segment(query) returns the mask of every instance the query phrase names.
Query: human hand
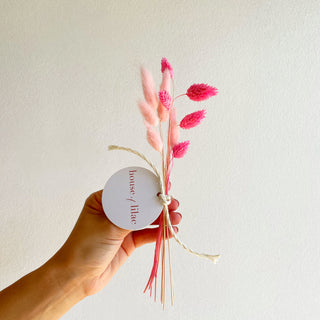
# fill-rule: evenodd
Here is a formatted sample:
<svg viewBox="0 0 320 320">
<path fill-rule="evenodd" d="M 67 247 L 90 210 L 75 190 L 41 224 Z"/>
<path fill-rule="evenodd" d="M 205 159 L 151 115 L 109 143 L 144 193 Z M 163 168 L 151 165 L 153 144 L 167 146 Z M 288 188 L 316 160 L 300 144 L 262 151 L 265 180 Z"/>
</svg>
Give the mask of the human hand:
<svg viewBox="0 0 320 320">
<path fill-rule="evenodd" d="M 105 286 L 120 267 L 132 253 L 135 249 L 145 244 L 156 241 L 158 228 L 151 228 L 135 231 L 131 231 L 119 228 L 109 221 L 104 213 L 101 200 L 102 196 L 102 190 L 92 194 L 88 197 L 78 220 L 72 232 L 66 242 L 50 261 L 52 263 L 62 265 L 66 272 L 72 277 L 79 279 L 85 296 L 94 294 L 99 291 Z M 180 213 L 174 211 L 180 206 L 178 200 L 172 199 L 169 209 L 170 218 L 172 225 L 176 225 L 180 223 L 182 217 Z M 152 225 L 158 225 L 158 219 Z M 178 228 L 174 226 L 174 230 L 177 232 Z"/>
</svg>

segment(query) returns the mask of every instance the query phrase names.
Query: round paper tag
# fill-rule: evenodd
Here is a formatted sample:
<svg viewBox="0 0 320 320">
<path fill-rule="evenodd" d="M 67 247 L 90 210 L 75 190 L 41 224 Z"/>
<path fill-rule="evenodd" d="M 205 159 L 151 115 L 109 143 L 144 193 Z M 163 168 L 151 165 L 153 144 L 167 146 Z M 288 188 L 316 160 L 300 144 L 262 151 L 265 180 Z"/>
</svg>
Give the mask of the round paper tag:
<svg viewBox="0 0 320 320">
<path fill-rule="evenodd" d="M 105 213 L 110 221 L 119 227 L 129 230 L 139 230 L 151 224 L 160 214 L 163 208 L 156 194 L 160 192 L 159 181 L 154 173 L 142 167 L 128 167 L 118 171 L 110 177 L 105 186 L 102 196 L 102 205 Z"/>
</svg>

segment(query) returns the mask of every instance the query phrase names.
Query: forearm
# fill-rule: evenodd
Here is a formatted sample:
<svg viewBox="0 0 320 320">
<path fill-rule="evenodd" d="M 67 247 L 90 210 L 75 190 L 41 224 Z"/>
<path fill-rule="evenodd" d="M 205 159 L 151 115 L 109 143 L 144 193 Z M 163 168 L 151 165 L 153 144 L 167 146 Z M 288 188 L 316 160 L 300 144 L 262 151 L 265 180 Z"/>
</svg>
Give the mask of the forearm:
<svg viewBox="0 0 320 320">
<path fill-rule="evenodd" d="M 50 260 L 45 265 L 25 276 L 7 288 L 0 292 L 0 314 L 2 320 L 29 320 L 42 319 L 49 320 L 58 319 L 74 305 L 85 297 L 84 293 L 81 286 L 81 281 L 71 274 L 67 272 L 62 266 Z"/>
</svg>

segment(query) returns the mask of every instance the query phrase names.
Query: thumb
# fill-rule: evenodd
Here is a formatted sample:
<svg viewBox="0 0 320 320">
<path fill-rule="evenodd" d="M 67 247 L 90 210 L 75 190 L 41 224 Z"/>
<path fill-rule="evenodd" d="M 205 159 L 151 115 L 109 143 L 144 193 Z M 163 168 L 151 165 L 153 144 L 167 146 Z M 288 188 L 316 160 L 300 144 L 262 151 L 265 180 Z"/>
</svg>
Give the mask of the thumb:
<svg viewBox="0 0 320 320">
<path fill-rule="evenodd" d="M 102 194 L 103 190 L 98 191 L 93 193 L 87 198 L 84 206 L 84 210 L 85 214 L 89 216 L 96 221 L 100 220 L 99 222 L 103 227 L 104 230 L 110 239 L 115 240 L 121 240 L 132 231 L 124 229 L 117 226 L 110 221 L 107 217 L 103 209 L 102 202 Z"/>
</svg>

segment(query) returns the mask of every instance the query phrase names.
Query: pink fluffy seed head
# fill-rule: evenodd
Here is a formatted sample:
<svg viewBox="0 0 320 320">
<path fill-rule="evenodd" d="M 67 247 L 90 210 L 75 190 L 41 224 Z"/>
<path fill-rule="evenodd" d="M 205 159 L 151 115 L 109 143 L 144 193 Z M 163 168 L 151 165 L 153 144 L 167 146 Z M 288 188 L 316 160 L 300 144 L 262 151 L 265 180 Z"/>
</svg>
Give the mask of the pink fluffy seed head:
<svg viewBox="0 0 320 320">
<path fill-rule="evenodd" d="M 159 121 L 156 111 L 145 101 L 141 100 L 139 101 L 138 102 L 138 106 L 143 117 L 146 123 L 152 126 L 157 126 Z"/>
<path fill-rule="evenodd" d="M 158 104 L 158 100 L 157 95 L 155 88 L 154 81 L 152 75 L 148 70 L 143 67 L 141 67 L 141 78 L 143 91 L 145 99 L 149 104 L 152 108 L 156 109 Z"/>
<path fill-rule="evenodd" d="M 172 150 L 174 159 L 175 158 L 182 158 L 186 153 L 188 149 L 190 142 L 191 141 L 186 141 L 179 143 L 174 146 Z"/>
<path fill-rule="evenodd" d="M 170 73 L 170 76 L 172 79 L 173 75 L 173 69 L 171 65 L 165 57 L 163 59 L 162 57 L 161 64 L 161 70 L 162 74 L 166 69 L 168 69 Z"/>
<path fill-rule="evenodd" d="M 170 77 L 170 73 L 168 69 L 166 69 L 162 74 L 162 81 L 160 87 L 160 91 L 167 90 L 165 91 L 170 92 L 170 82 L 171 78 Z"/>
<path fill-rule="evenodd" d="M 161 152 L 163 147 L 163 144 L 159 134 L 153 127 L 149 126 L 148 128 L 147 126 L 147 140 L 148 142 L 156 151 Z"/>
<path fill-rule="evenodd" d="M 218 89 L 214 87 L 201 83 L 203 84 L 194 84 L 189 87 L 186 94 L 189 98 L 190 99 L 194 101 L 202 101 L 207 99 L 218 94 Z"/>
<path fill-rule="evenodd" d="M 159 102 L 158 107 L 158 115 L 161 122 L 165 122 L 168 121 L 169 115 L 169 111 L 166 107 L 165 108 L 161 102 Z"/>
<path fill-rule="evenodd" d="M 206 114 L 206 110 L 200 110 L 187 115 L 182 119 L 180 123 L 180 127 L 184 129 L 189 129 L 194 127 L 200 124 L 201 121 L 205 118 Z"/>
<path fill-rule="evenodd" d="M 171 105 L 171 97 L 169 93 L 165 90 L 159 92 L 159 99 L 163 105 L 164 106 L 169 110 Z"/>
</svg>

